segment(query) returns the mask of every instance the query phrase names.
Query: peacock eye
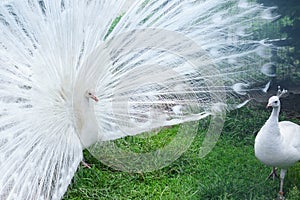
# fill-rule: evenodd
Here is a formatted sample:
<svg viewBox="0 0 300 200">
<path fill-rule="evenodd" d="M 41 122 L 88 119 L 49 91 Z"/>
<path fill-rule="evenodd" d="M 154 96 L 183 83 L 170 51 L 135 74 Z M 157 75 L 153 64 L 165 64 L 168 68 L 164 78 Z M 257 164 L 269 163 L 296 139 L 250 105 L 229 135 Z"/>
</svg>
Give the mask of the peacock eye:
<svg viewBox="0 0 300 200">
<path fill-rule="evenodd" d="M 277 104 L 279 102 L 277 101 L 273 102 Z"/>
<path fill-rule="evenodd" d="M 90 93 L 89 91 L 88 95 L 92 95 L 91 91 Z"/>
</svg>

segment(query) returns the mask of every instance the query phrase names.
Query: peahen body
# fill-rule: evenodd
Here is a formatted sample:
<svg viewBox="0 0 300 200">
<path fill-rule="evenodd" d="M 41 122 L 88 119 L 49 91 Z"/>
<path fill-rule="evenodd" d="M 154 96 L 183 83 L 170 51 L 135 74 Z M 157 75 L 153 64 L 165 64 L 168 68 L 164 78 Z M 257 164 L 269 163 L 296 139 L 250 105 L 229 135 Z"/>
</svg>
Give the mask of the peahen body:
<svg viewBox="0 0 300 200">
<path fill-rule="evenodd" d="M 252 21 L 257 25 L 269 22 L 276 18 L 272 13 L 274 9 L 243 0 L 208 0 L 202 1 L 162 0 L 136 1 L 132 4 L 124 0 L 6 0 L 0 2 L 0 195 L 0 199 L 6 200 L 61 199 L 82 159 L 82 150 L 93 146 L 93 150 L 100 154 L 97 147 L 101 142 L 138 134 L 162 127 L 201 119 L 211 114 L 212 109 L 217 110 L 225 105 L 228 109 L 240 107 L 254 93 L 261 93 L 264 87 L 253 87 L 259 83 L 267 83 L 268 77 L 275 75 L 273 65 L 270 60 L 272 47 L 265 38 L 255 39 L 252 34 Z M 180 108 L 180 112 L 165 110 L 172 107 Z"/>
<path fill-rule="evenodd" d="M 271 114 L 269 118 L 259 132 L 256 137 L 255 142 L 255 154 L 258 159 L 263 163 L 269 166 L 273 167 L 272 173 L 269 175 L 275 177 L 276 173 L 276 167 L 281 168 L 280 177 L 281 182 L 280 185 L 280 189 L 279 193 L 282 198 L 283 196 L 283 186 L 284 178 L 288 168 L 293 165 L 300 160 L 300 127 L 299 125 L 289 121 L 283 121 L 279 122 L 280 102 L 279 95 L 277 96 L 270 97 L 267 107 L 272 107 L 273 109 Z M 285 89 L 281 94 L 286 93 Z"/>
</svg>

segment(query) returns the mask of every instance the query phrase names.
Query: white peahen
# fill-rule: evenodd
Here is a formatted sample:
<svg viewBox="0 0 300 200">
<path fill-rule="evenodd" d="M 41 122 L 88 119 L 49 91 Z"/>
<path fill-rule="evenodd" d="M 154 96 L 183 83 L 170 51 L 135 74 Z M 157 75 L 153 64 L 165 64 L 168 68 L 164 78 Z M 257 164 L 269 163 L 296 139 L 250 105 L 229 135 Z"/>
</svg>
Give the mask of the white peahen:
<svg viewBox="0 0 300 200">
<path fill-rule="evenodd" d="M 283 198 L 283 186 L 284 178 L 288 168 L 293 165 L 300 160 L 300 127 L 299 125 L 289 121 L 283 121 L 279 122 L 280 102 L 280 97 L 288 91 L 284 90 L 282 91 L 279 89 L 277 96 L 272 96 L 269 100 L 267 106 L 273 108 L 272 112 L 269 118 L 261 129 L 258 133 L 255 140 L 255 156 L 263 163 L 274 168 L 269 176 L 269 177 L 273 176 L 273 180 L 276 175 L 276 167 L 281 168 L 280 177 L 280 190 L 279 192 L 280 198 Z"/>
<path fill-rule="evenodd" d="M 198 120 L 211 114 L 212 109 L 217 110 L 227 104 L 228 109 L 239 107 L 254 95 L 263 91 L 257 85 L 275 75 L 273 64 L 270 60 L 272 47 L 266 39 L 257 39 L 251 31 L 257 27 L 276 18 L 273 14 L 274 9 L 243 0 L 185 0 L 156 0 L 136 1 L 133 5 L 124 0 L 1 0 L 0 6 L 0 200 L 25 199 L 60 199 L 65 192 L 82 158 L 82 150 L 93 145 L 93 151 L 100 154 L 105 152 L 96 149 L 98 143 L 101 147 L 101 142 L 146 132 L 160 127 Z M 180 107 L 180 112 L 170 109 Z"/>
</svg>

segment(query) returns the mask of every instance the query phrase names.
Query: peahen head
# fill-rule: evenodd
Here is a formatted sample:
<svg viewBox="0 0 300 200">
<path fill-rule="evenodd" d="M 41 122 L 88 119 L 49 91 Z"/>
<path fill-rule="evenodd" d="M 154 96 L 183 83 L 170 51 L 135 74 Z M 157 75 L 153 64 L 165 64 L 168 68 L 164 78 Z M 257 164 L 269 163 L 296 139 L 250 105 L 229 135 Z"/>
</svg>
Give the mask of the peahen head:
<svg viewBox="0 0 300 200">
<path fill-rule="evenodd" d="M 278 96 L 271 96 L 273 97 L 269 98 L 267 106 L 267 108 L 270 107 L 276 108 L 280 107 L 280 101 Z"/>
<path fill-rule="evenodd" d="M 282 90 L 281 91 L 280 86 L 278 86 L 277 96 L 273 96 L 270 98 L 269 99 L 267 106 L 267 107 L 271 107 L 276 108 L 280 107 L 280 99 L 283 95 L 287 93 L 288 91 L 284 89 Z"/>
</svg>

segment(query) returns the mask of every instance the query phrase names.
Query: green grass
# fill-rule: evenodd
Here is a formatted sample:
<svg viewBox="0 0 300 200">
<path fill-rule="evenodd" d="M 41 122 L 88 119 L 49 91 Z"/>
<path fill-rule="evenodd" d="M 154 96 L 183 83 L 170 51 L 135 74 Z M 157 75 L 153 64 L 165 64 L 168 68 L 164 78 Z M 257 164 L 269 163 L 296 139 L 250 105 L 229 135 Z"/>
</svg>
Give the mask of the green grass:
<svg viewBox="0 0 300 200">
<path fill-rule="evenodd" d="M 93 164 L 91 169 L 80 167 L 73 180 L 64 198 L 65 200 L 86 199 L 127 200 L 134 199 L 153 200 L 160 199 L 164 200 L 207 199 L 218 199 L 222 200 L 229 199 L 239 200 L 246 199 L 265 200 L 276 199 L 279 188 L 279 180 L 265 180 L 272 169 L 262 164 L 255 158 L 253 147 L 255 136 L 270 114 L 270 110 L 265 110 L 262 108 L 254 109 L 248 107 L 228 113 L 222 134 L 215 148 L 204 158 L 199 158 L 199 152 L 209 120 L 205 120 L 199 123 L 199 130 L 197 135 L 189 149 L 178 159 L 170 165 L 160 170 L 146 173 L 130 173 L 117 171 L 102 164 L 92 157 L 88 152 L 84 152 L 86 162 Z M 300 198 L 300 164 L 289 169 L 285 184 L 285 192 L 287 200 L 296 200 Z M 141 151 L 154 149 L 160 147 L 165 141 L 164 137 L 159 134 L 151 137 L 153 141 L 147 142 L 142 138 L 133 139 L 128 138 L 117 142 L 121 146 L 131 145 L 133 152 L 139 147 Z M 175 128 L 169 128 L 169 131 L 163 130 L 166 137 L 174 137 Z M 281 119 L 286 119 L 284 112 Z M 296 119 L 288 119 L 299 123 Z"/>
</svg>

